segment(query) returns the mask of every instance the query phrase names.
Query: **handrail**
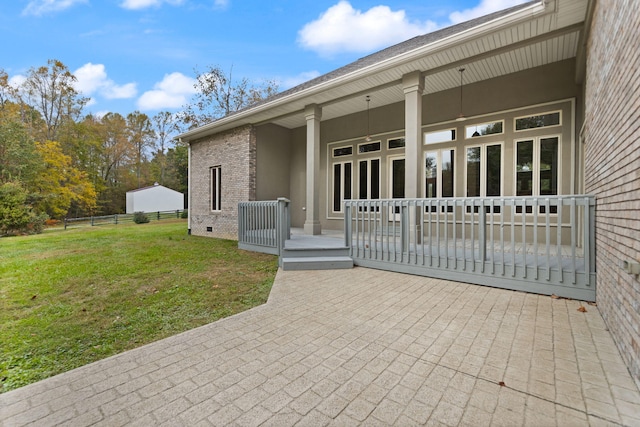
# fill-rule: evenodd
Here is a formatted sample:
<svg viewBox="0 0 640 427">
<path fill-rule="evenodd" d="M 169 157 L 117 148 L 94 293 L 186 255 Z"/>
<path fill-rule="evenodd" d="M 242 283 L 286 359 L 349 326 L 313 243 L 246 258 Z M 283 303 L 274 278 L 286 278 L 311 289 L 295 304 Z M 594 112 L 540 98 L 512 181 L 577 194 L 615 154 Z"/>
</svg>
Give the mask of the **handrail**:
<svg viewBox="0 0 640 427">
<path fill-rule="evenodd" d="M 280 255 L 284 247 L 284 242 L 290 238 L 291 223 L 289 210 L 290 200 L 283 198 L 279 198 L 274 201 L 256 201 L 240 202 L 238 205 L 238 240 L 240 249 L 252 250 Z"/>
</svg>

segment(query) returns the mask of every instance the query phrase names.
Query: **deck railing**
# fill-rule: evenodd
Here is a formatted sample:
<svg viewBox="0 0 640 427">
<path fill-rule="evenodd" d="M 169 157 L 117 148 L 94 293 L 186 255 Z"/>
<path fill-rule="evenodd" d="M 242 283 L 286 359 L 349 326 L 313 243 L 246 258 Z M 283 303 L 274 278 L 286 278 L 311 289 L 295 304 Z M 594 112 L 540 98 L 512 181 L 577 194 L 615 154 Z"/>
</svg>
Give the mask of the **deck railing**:
<svg viewBox="0 0 640 427">
<path fill-rule="evenodd" d="M 595 201 L 592 196 L 574 195 L 570 196 L 526 197 L 363 200 L 349 200 L 344 202 L 345 214 L 345 240 L 357 265 L 380 268 L 489 285 L 588 300 L 595 300 L 595 268 L 594 225 Z"/>
<path fill-rule="evenodd" d="M 290 227 L 291 229 L 289 207 L 290 201 L 285 198 L 280 198 L 274 201 L 261 201 L 241 202 L 238 206 L 238 232 L 239 248 L 243 249 L 280 255 L 285 241 L 290 238 Z"/>
</svg>

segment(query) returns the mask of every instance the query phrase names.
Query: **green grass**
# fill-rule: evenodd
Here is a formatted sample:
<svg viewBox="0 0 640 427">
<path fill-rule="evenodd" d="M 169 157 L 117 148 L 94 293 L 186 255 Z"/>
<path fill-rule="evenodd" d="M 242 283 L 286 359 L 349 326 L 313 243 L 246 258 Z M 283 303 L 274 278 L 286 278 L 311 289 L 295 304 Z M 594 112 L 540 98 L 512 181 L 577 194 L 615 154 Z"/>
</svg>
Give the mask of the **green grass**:
<svg viewBox="0 0 640 427">
<path fill-rule="evenodd" d="M 277 268 L 277 257 L 238 250 L 236 241 L 189 236 L 184 219 L 138 225 L 106 226 L 45 233 L 41 235 L 0 239 L 0 392 L 5 392 L 103 358 L 216 320 L 248 309 L 266 302 Z"/>
</svg>

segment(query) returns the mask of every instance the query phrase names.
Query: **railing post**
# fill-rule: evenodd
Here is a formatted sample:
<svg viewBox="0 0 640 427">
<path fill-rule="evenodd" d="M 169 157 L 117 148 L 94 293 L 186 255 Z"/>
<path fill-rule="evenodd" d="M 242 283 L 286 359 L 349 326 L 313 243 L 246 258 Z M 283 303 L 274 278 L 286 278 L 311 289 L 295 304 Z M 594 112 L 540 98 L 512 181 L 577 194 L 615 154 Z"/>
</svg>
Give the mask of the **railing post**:
<svg viewBox="0 0 640 427">
<path fill-rule="evenodd" d="M 480 259 L 482 263 L 481 267 L 481 271 L 484 272 L 484 263 L 486 259 L 486 247 L 487 243 L 486 228 L 486 208 L 484 203 L 480 203 L 479 209 L 478 226 L 479 252 Z"/>
<path fill-rule="evenodd" d="M 410 230 L 409 217 L 409 212 L 408 205 L 401 202 L 401 223 L 400 227 L 401 231 L 401 243 L 402 251 L 408 253 L 409 249 Z"/>
<path fill-rule="evenodd" d="M 114 222 L 116 226 L 118 223 L 118 216 L 116 213 L 114 216 Z"/>
<path fill-rule="evenodd" d="M 344 224 L 345 242 L 345 246 L 351 250 L 352 240 L 352 227 L 351 214 L 352 207 L 349 203 L 345 202 L 344 207 Z"/>
<path fill-rule="evenodd" d="M 64 218 L 64 228 L 66 231 L 67 227 L 67 218 Z"/>
<path fill-rule="evenodd" d="M 285 198 L 277 198 L 278 206 L 276 224 L 277 242 L 279 255 L 281 255 L 286 241 L 290 238 L 290 227 L 289 204 L 289 200 Z"/>
<path fill-rule="evenodd" d="M 94 217 L 93 216 L 89 217 L 91 218 L 91 226 L 95 225 L 94 224 Z"/>
</svg>

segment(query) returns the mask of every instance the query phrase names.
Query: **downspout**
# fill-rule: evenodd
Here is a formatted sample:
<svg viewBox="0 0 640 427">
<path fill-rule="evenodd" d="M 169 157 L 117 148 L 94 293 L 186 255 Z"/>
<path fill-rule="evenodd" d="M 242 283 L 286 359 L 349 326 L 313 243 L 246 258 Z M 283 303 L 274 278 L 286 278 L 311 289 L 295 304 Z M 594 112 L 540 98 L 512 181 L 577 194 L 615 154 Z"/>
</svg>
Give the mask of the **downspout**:
<svg viewBox="0 0 640 427">
<path fill-rule="evenodd" d="M 189 142 L 188 147 L 188 192 L 187 202 L 188 216 L 188 234 L 191 235 L 191 227 L 192 205 L 192 197 L 191 174 L 191 145 Z M 183 139 L 179 138 L 181 144 Z"/>
</svg>

